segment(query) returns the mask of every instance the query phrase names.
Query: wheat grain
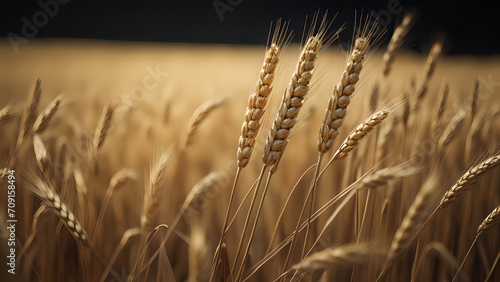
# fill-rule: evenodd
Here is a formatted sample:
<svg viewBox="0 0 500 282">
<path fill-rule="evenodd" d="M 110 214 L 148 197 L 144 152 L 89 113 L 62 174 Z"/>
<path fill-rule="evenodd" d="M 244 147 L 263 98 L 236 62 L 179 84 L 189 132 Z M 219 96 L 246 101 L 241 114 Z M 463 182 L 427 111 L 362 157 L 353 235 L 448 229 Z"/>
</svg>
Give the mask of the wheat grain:
<svg viewBox="0 0 500 282">
<path fill-rule="evenodd" d="M 352 95 L 355 89 L 356 82 L 359 80 L 359 76 L 363 65 L 363 60 L 369 46 L 369 38 L 365 37 L 355 39 L 356 40 L 354 48 L 350 56 L 345 69 L 339 82 L 335 88 L 332 96 L 330 97 L 323 121 L 320 129 L 318 141 L 318 149 L 320 153 L 326 153 L 332 146 L 335 139 L 338 135 L 346 114 L 347 112 L 347 108 L 350 103 Z"/>
<path fill-rule="evenodd" d="M 494 167 L 500 163 L 500 153 L 498 153 L 493 156 L 485 160 L 479 164 L 471 168 L 461 176 L 445 194 L 442 199 L 439 205 L 439 209 L 443 208 L 453 202 L 462 194 L 466 191 L 470 189 L 475 182 L 486 172 Z"/>
<path fill-rule="evenodd" d="M 62 95 L 55 98 L 55 99 L 38 117 L 35 122 L 33 126 L 33 131 L 35 134 L 39 134 L 43 132 L 46 129 L 48 124 L 56 112 L 59 106 L 62 99 Z"/>
</svg>

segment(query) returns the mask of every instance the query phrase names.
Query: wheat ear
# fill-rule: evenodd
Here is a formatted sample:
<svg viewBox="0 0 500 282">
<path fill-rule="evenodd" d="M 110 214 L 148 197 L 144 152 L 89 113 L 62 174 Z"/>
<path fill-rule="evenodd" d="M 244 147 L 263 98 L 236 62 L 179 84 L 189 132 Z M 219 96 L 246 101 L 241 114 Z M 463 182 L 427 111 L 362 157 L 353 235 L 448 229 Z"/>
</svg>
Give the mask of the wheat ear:
<svg viewBox="0 0 500 282">
<path fill-rule="evenodd" d="M 148 181 L 144 198 L 143 208 L 141 218 L 141 227 L 144 231 L 149 232 L 155 227 L 154 222 L 158 214 L 159 206 L 164 190 L 162 186 L 165 174 L 170 153 L 164 152 L 158 156 L 150 170 L 148 178 Z"/>
<path fill-rule="evenodd" d="M 127 168 L 124 168 L 119 171 L 113 175 L 106 190 L 106 192 L 97 217 L 95 228 L 95 238 L 99 238 L 100 233 L 100 229 L 106 213 L 109 203 L 114 192 L 123 186 L 126 182 L 137 179 L 137 175 L 135 171 Z"/>
<path fill-rule="evenodd" d="M 410 207 L 401 224 L 397 230 L 390 247 L 388 255 L 384 263 L 382 271 L 378 279 L 379 279 L 383 276 L 390 266 L 393 263 L 398 259 L 412 246 L 422 227 L 425 223 L 427 218 L 432 214 L 436 196 L 436 189 L 440 175 L 436 168 L 433 173 L 424 183 Z"/>
<path fill-rule="evenodd" d="M 500 220 L 500 206 L 497 206 L 483 221 L 477 230 L 477 235 L 475 236 L 480 236 L 481 234 L 485 232 L 489 229 L 499 220 Z"/>
<path fill-rule="evenodd" d="M 332 247 L 313 253 L 299 263 L 291 267 L 290 269 L 299 270 L 299 273 L 304 272 L 310 272 L 320 270 L 325 270 L 339 266 L 349 267 L 355 265 L 365 265 L 374 257 L 383 255 L 383 252 L 376 250 L 371 246 L 366 244 L 348 244 L 344 245 Z"/>
<path fill-rule="evenodd" d="M 115 107 L 113 104 L 109 104 L 104 108 L 103 113 L 97 128 L 95 132 L 94 137 L 93 143 L 95 151 L 98 152 L 102 147 L 106 137 L 111 124 Z"/>
<path fill-rule="evenodd" d="M 41 81 L 38 79 L 36 82 L 34 90 L 29 102 L 22 115 L 21 120 L 21 126 L 16 142 L 13 154 L 9 162 L 9 167 L 13 167 L 14 164 L 17 159 L 19 151 L 23 143 L 31 132 L 37 115 L 37 110 L 39 103 L 42 89 L 41 88 Z"/>
<path fill-rule="evenodd" d="M 383 55 L 383 76 L 387 77 L 390 72 L 396 54 L 396 50 L 400 48 L 403 42 L 403 39 L 412 27 L 414 21 L 415 15 L 415 10 L 405 15 L 401 23 L 396 27 L 389 43 L 386 50 Z"/>
<path fill-rule="evenodd" d="M 289 84 L 284 93 L 275 119 L 266 141 L 263 158 L 263 162 L 266 167 L 273 166 L 271 171 L 276 171 L 277 166 L 281 158 L 285 148 L 289 140 L 288 137 L 292 129 L 297 122 L 299 112 L 304 102 L 304 98 L 309 92 L 309 84 L 313 74 L 318 53 L 322 46 L 322 34 L 310 37 L 309 38 L 302 51 L 295 71 L 292 76 Z"/>
<path fill-rule="evenodd" d="M 223 105 L 226 100 L 226 97 L 216 97 L 204 103 L 197 108 L 191 117 L 188 123 L 187 131 L 183 135 L 181 143 L 181 152 L 190 146 L 194 140 L 194 138 L 199 127 L 202 123 L 209 115 L 211 113 L 216 109 Z"/>
<path fill-rule="evenodd" d="M 425 96 L 427 92 L 429 84 L 436 67 L 437 63 L 441 56 L 443 49 L 443 41 L 438 41 L 433 44 L 428 55 L 427 60 L 425 67 L 423 80 L 417 93 L 418 103 L 420 103 Z"/>
<path fill-rule="evenodd" d="M 438 208 L 440 209 L 445 207 L 456 200 L 461 194 L 470 189 L 475 182 L 486 172 L 494 167 L 500 163 L 500 153 L 498 153 L 493 156 L 485 160 L 479 164 L 471 168 L 461 176 L 445 194 L 442 199 L 440 203 Z"/>
<path fill-rule="evenodd" d="M 39 168 L 42 173 L 50 175 L 52 167 L 51 164 L 50 156 L 48 154 L 45 146 L 39 135 L 35 134 L 33 137 L 33 141 L 35 157 L 37 161 L 37 164 Z"/>
<path fill-rule="evenodd" d="M 38 113 L 37 109 L 39 104 L 42 88 L 41 87 L 41 81 L 38 79 L 36 83 L 35 88 L 32 95 L 28 106 L 23 113 L 22 120 L 22 125 L 21 132 L 19 136 L 22 142 L 26 136 L 31 131 L 36 118 Z"/>
<path fill-rule="evenodd" d="M 358 189 L 366 188 L 373 189 L 383 185 L 386 185 L 390 180 L 402 178 L 411 175 L 418 173 L 422 171 L 422 167 L 415 166 L 411 166 L 406 163 L 398 165 L 377 170 L 370 174 L 365 177 L 363 177 L 359 183 Z"/>
<path fill-rule="evenodd" d="M 441 98 L 439 106 L 437 113 L 437 117 L 436 121 L 439 121 L 443 115 L 444 112 L 446 107 L 447 97 L 448 99 L 449 88 L 448 84 L 444 84 L 444 85 L 441 91 Z"/>
<path fill-rule="evenodd" d="M 466 111 L 461 111 L 454 115 L 454 116 L 447 126 L 443 132 L 442 136 L 440 137 L 438 141 L 438 145 L 441 149 L 445 147 L 450 143 L 460 130 L 462 128 L 464 121 L 467 116 L 465 112 Z"/>
<path fill-rule="evenodd" d="M 339 160 L 345 158 L 355 147 L 359 145 L 359 141 L 363 138 L 385 119 L 390 112 L 382 110 L 384 111 L 379 111 L 375 113 L 356 127 L 349 135 L 344 141 L 334 155 L 333 160 Z"/>
<path fill-rule="evenodd" d="M 52 208 L 55 213 L 60 219 L 68 229 L 74 238 L 78 241 L 82 242 L 85 246 L 89 246 L 88 236 L 86 232 L 80 224 L 78 220 L 62 198 L 59 195 L 51 186 L 44 181 L 38 177 L 33 177 L 35 178 L 30 179 L 30 183 L 26 187 L 29 191 L 35 195 L 47 205 L 47 207 Z"/>
<path fill-rule="evenodd" d="M 469 104 L 469 113 L 471 117 L 471 120 L 473 120 L 477 112 L 478 105 L 479 87 L 479 83 L 478 79 L 475 79 L 472 93 L 470 97 Z"/>
<path fill-rule="evenodd" d="M 0 124 L 8 120 L 12 115 L 12 114 L 11 110 L 9 106 L 4 106 L 0 111 Z"/>
<path fill-rule="evenodd" d="M 327 109 L 325 111 L 324 119 L 320 129 L 318 141 L 318 149 L 320 153 L 326 153 L 332 146 L 336 137 L 338 136 L 346 114 L 347 112 L 347 107 L 350 103 L 353 92 L 354 92 L 356 83 L 359 79 L 360 72 L 363 66 L 363 60 L 368 49 L 369 45 L 369 41 L 367 37 L 357 38 L 356 40 L 354 48 L 350 56 L 345 69 L 339 82 L 335 88 L 333 94 L 329 100 Z"/>
<path fill-rule="evenodd" d="M 55 99 L 38 117 L 34 123 L 33 127 L 33 131 L 35 134 L 39 134 L 45 130 L 47 128 L 48 124 L 55 114 L 59 107 L 60 103 L 62 99 L 62 95 L 55 98 Z"/>
<path fill-rule="evenodd" d="M 273 83 L 275 76 L 275 72 L 279 59 L 280 47 L 276 44 L 272 44 L 272 46 L 267 50 L 263 65 L 260 72 L 259 78 L 254 91 L 249 98 L 244 121 L 241 130 L 237 153 L 237 161 L 238 167 L 242 168 L 247 165 L 251 156 L 256 138 L 259 132 L 261 124 L 260 121 L 265 112 L 265 108 L 268 98 L 272 91 L 273 87 Z"/>
</svg>

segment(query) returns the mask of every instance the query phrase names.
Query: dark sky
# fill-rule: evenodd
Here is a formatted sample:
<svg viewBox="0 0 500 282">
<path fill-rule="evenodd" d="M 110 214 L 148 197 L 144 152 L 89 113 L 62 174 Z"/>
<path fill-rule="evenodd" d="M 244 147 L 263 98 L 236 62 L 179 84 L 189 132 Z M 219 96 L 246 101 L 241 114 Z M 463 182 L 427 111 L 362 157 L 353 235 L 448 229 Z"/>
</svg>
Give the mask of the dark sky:
<svg viewBox="0 0 500 282">
<path fill-rule="evenodd" d="M 405 11 L 415 7 L 419 12 L 418 20 L 410 35 L 413 42 L 411 48 L 418 49 L 423 45 L 429 45 L 437 32 L 446 33 L 449 47 L 448 53 L 457 54 L 469 53 L 478 54 L 487 54 L 498 53 L 499 18 L 497 10 L 490 4 L 483 4 L 479 1 L 400 1 L 396 0 L 374 1 L 323 1 L 319 0 L 285 1 L 218 0 L 196 1 L 171 1 L 167 0 L 127 1 L 39 0 L 41 1 L 10 1 L 9 6 L 4 2 L 0 14 L 0 37 L 6 37 L 13 33 L 23 37 L 23 26 L 26 35 L 41 38 L 57 37 L 139 41 L 250 44 L 262 44 L 266 42 L 270 22 L 280 17 L 291 22 L 291 26 L 295 32 L 295 40 L 300 40 L 306 14 L 310 16 L 319 9 L 323 12 L 328 9 L 330 16 L 339 13 L 332 27 L 337 28 L 346 22 L 347 28 L 342 35 L 345 41 L 351 38 L 355 14 L 374 12 L 382 16 L 383 21 L 387 21 L 387 38 L 401 19 Z M 45 13 L 41 3 L 48 3 L 49 11 Z M 31 24 L 35 26 L 36 32 L 25 27 Z M 226 10 L 218 13 L 214 5 Z"/>
</svg>

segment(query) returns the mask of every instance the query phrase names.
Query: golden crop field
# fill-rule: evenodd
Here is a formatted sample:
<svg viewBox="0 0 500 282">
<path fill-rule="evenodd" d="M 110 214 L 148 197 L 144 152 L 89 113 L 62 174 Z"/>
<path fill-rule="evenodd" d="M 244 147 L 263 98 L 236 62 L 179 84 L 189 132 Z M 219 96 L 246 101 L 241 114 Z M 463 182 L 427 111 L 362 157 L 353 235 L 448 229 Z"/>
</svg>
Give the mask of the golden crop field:
<svg viewBox="0 0 500 282">
<path fill-rule="evenodd" d="M 16 55 L 7 39 L 0 40 L 0 200 L 1 252 L 5 269 L 0 275 L 2 281 L 453 281 L 500 281 L 500 232 L 500 172 L 496 166 L 500 161 L 500 56 L 447 55 L 446 40 L 438 37 L 419 53 L 409 50 L 405 37 L 409 23 L 404 21 L 384 43 L 369 29 L 354 34 L 348 51 L 339 46 L 335 33 L 340 25 L 334 22 L 329 29 L 320 24 L 305 36 L 301 45 L 289 43 L 289 31 L 276 26 L 267 46 L 115 42 L 94 40 L 32 39 Z M 16 275 L 8 273 L 13 252 Z"/>
</svg>

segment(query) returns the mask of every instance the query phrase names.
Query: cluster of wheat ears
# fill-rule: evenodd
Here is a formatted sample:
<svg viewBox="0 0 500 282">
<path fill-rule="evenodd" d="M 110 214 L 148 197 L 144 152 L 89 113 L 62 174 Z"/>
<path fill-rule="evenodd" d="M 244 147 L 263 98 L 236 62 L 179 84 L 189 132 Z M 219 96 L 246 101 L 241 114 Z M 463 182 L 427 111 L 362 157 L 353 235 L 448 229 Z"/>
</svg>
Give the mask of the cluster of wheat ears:
<svg viewBox="0 0 500 282">
<path fill-rule="evenodd" d="M 224 129 L 224 122 L 208 123 L 214 111 L 227 105 L 226 99 L 216 98 L 203 103 L 193 114 L 181 136 L 150 155 L 140 148 L 148 144 L 127 144 L 127 137 L 142 125 L 123 119 L 116 123 L 118 103 L 111 102 L 105 106 L 100 117 L 86 117 L 85 122 L 95 124 L 93 134 L 82 134 L 78 125 L 57 116 L 67 97 L 58 96 L 41 111 L 42 82 L 37 81 L 26 105 L 20 111 L 13 104 L 0 108 L 0 181 L 5 185 L 9 170 L 15 169 L 18 188 L 16 197 L 19 221 L 17 236 L 18 279 L 40 281 L 291 281 L 499 281 L 500 228 L 494 226 L 500 215 L 500 174 L 493 168 L 500 163 L 499 142 L 499 111 L 493 100 L 481 100 L 479 82 L 475 81 L 468 97 L 452 92 L 445 81 L 438 90 L 429 84 L 445 48 L 443 39 L 436 40 L 430 49 L 421 80 L 412 83 L 389 101 L 381 99 L 390 89 L 393 62 L 415 20 L 415 13 L 407 13 L 395 31 L 383 55 L 382 66 L 373 66 L 371 75 L 379 76 L 374 85 L 364 85 L 363 109 L 350 109 L 351 98 L 356 94 L 370 48 L 377 45 L 381 34 L 377 26 L 364 21 L 357 30 L 342 73 L 332 90 L 319 123 L 305 107 L 313 89 L 321 52 L 336 40 L 339 33 L 330 32 L 331 21 L 315 16 L 288 84 L 280 90 L 276 79 L 283 51 L 289 44 L 291 36 L 286 24 L 276 24 L 268 45 L 258 80 L 249 97 L 238 143 L 226 149 L 237 153 L 231 167 L 220 163 L 209 145 L 226 136 L 210 135 L 211 127 Z M 125 155 L 131 155 L 140 167 L 149 166 L 148 172 L 122 166 Z M 193 188 L 187 187 L 191 170 L 201 171 L 205 175 Z M 316 149 L 304 146 L 306 140 L 318 140 Z M 273 109 L 272 97 L 280 100 Z M 364 121 L 353 127 L 355 119 Z M 208 162 L 203 155 L 212 156 Z"/>
</svg>

